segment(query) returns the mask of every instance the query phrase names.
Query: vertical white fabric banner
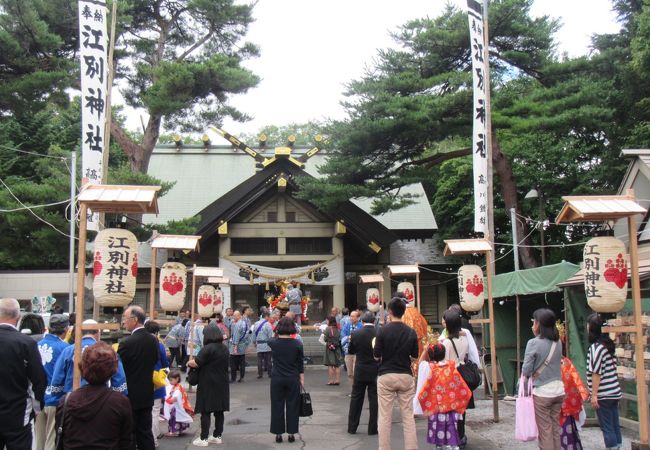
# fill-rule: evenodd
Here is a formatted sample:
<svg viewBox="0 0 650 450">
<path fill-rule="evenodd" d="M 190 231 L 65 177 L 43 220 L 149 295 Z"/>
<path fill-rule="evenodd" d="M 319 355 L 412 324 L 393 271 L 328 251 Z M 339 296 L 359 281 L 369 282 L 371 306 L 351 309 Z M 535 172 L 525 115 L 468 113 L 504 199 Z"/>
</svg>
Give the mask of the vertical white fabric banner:
<svg viewBox="0 0 650 450">
<path fill-rule="evenodd" d="M 106 22 L 106 2 L 102 0 L 78 0 L 79 24 L 81 95 L 81 117 L 82 137 L 81 141 L 82 157 L 82 186 L 87 183 L 92 184 L 100 184 L 102 179 L 105 126 L 106 102 L 108 36 Z M 88 213 L 88 229 L 98 231 L 98 213 Z"/>
<path fill-rule="evenodd" d="M 483 8 L 481 3 L 475 0 L 467 0 L 470 35 L 470 46 L 472 61 L 473 85 L 473 107 L 472 111 L 473 123 L 472 151 L 473 157 L 473 177 L 475 212 L 474 231 L 486 233 L 488 229 L 488 179 L 487 175 L 488 161 L 486 137 L 486 91 L 489 87 L 485 85 L 484 78 L 489 62 L 484 60 Z"/>
</svg>

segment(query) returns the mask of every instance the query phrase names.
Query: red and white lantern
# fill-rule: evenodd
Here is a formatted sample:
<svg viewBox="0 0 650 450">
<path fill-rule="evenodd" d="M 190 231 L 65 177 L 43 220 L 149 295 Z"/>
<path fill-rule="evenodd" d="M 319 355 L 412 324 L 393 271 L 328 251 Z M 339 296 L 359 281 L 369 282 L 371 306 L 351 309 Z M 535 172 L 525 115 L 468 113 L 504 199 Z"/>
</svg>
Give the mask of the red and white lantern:
<svg viewBox="0 0 650 450">
<path fill-rule="evenodd" d="M 409 304 L 413 304 L 415 299 L 415 290 L 414 285 L 410 282 L 400 282 L 397 287 L 397 292 L 402 292 Z"/>
<path fill-rule="evenodd" d="M 165 262 L 161 268 L 159 281 L 160 291 L 159 290 L 161 308 L 165 311 L 177 311 L 181 310 L 185 302 L 185 298 L 187 282 L 187 269 L 184 264 L 177 262 Z"/>
<path fill-rule="evenodd" d="M 223 310 L 223 293 L 221 289 L 217 288 L 215 291 L 214 299 L 213 304 L 213 312 L 219 314 L 221 314 Z"/>
<path fill-rule="evenodd" d="M 379 289 L 375 288 L 368 288 L 366 294 L 366 301 L 367 307 L 370 312 L 376 313 L 379 311 L 381 302 Z"/>
<path fill-rule="evenodd" d="M 104 307 L 122 307 L 128 305 L 133 299 L 135 294 L 138 265 L 138 259 L 137 255 L 138 243 L 134 234 L 127 230 L 121 229 L 104 229 L 98 233 L 94 242 L 93 283 L 93 294 L 98 304 Z"/>
<path fill-rule="evenodd" d="M 586 298 L 590 307 L 595 311 L 601 313 L 614 313 L 619 311 L 624 307 L 627 296 L 628 284 L 628 260 L 624 242 L 610 236 L 592 238 L 585 245 L 583 254 L 584 264 L 584 282 Z"/>
<path fill-rule="evenodd" d="M 213 314 L 214 310 L 214 306 L 213 306 L 215 294 L 215 288 L 211 285 L 203 285 L 198 288 L 197 301 L 197 311 L 199 316 L 203 318 L 209 317 Z"/>
<path fill-rule="evenodd" d="M 474 312 L 482 310 L 484 302 L 484 288 L 483 273 L 481 267 L 476 265 L 462 265 L 458 272 L 458 288 L 460 296 L 460 305 L 465 311 Z"/>
</svg>

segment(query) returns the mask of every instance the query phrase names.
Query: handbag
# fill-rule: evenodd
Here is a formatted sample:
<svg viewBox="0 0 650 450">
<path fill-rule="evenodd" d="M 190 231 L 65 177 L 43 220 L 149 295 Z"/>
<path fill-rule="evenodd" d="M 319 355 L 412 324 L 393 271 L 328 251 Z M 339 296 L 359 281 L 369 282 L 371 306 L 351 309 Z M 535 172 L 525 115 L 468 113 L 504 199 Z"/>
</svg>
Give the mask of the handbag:
<svg viewBox="0 0 650 450">
<path fill-rule="evenodd" d="M 300 392 L 300 406 L 299 417 L 308 417 L 313 415 L 312 403 L 310 393 L 306 392 L 303 385 L 301 385 Z"/>
<path fill-rule="evenodd" d="M 161 369 L 153 371 L 153 375 L 152 375 L 154 390 L 156 390 L 160 388 L 165 387 L 167 382 L 167 370 L 163 368 L 161 368 Z"/>
<path fill-rule="evenodd" d="M 526 377 L 522 375 L 519 382 L 519 389 L 518 396 L 516 400 L 515 435 L 516 440 L 524 442 L 537 440 L 538 432 L 535 416 L 534 402 L 532 394 L 532 377 L 526 383 Z"/>
<path fill-rule="evenodd" d="M 459 364 L 457 368 L 458 371 L 461 375 L 470 390 L 473 391 L 480 385 L 481 381 L 481 374 L 479 369 L 477 365 L 466 357 L 463 363 Z M 454 343 L 453 339 L 450 339 L 455 352 L 459 359 L 459 354 Z"/>
<path fill-rule="evenodd" d="M 199 369 L 197 368 L 189 368 L 187 374 L 186 379 L 187 383 L 191 386 L 195 386 L 198 385 L 199 379 Z"/>
<path fill-rule="evenodd" d="M 337 343 L 331 342 L 327 344 L 327 349 L 331 351 L 335 351 L 338 345 Z M 333 337 L 334 337 L 334 335 L 332 330 L 330 327 L 330 336 Z"/>
<path fill-rule="evenodd" d="M 55 448 L 57 450 L 64 450 L 63 431 L 64 433 L 64 419 L 66 414 L 68 401 L 70 394 L 71 393 L 67 393 L 64 398 L 64 405 L 61 416 L 60 415 L 58 426 L 56 427 Z"/>
</svg>

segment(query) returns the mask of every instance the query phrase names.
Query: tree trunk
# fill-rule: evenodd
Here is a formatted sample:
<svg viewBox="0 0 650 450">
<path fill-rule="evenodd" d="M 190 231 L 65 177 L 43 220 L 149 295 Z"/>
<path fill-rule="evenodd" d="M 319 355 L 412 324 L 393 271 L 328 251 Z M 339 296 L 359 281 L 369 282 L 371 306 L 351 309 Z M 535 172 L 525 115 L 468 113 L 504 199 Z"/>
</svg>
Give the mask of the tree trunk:
<svg viewBox="0 0 650 450">
<path fill-rule="evenodd" d="M 517 214 L 521 214 L 517 194 L 516 182 L 510 162 L 501 151 L 494 133 L 492 133 L 492 158 L 494 170 L 501 182 L 501 187 L 505 205 L 507 212 L 513 207 Z M 529 236 L 520 243 L 526 247 L 518 247 L 520 260 L 524 268 L 533 268 L 539 266 L 530 246 L 532 242 Z M 519 241 L 528 234 L 525 228 L 521 222 L 516 220 L 516 228 Z"/>
<path fill-rule="evenodd" d="M 138 144 L 122 129 L 120 125 L 113 121 L 111 124 L 111 136 L 121 147 L 129 159 L 131 169 L 138 172 L 147 173 L 148 165 L 159 135 L 161 120 L 161 116 L 151 116 L 147 124 L 144 135 L 142 144 Z"/>
</svg>

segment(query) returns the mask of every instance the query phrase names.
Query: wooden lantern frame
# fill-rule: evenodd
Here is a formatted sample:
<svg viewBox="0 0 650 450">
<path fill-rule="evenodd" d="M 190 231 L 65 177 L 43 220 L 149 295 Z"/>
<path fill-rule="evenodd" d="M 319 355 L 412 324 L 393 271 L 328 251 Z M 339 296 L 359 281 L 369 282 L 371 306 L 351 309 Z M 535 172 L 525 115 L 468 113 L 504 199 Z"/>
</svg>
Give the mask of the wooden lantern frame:
<svg viewBox="0 0 650 450">
<path fill-rule="evenodd" d="M 380 322 L 383 326 L 384 322 L 384 312 L 385 308 L 384 291 L 383 287 L 384 283 L 384 278 L 380 272 L 379 274 L 359 275 L 359 284 L 377 284 L 380 292 L 380 307 L 379 311 L 380 317 Z"/>
<path fill-rule="evenodd" d="M 420 264 L 416 263 L 412 265 L 388 265 L 389 273 L 390 275 L 411 276 L 415 276 L 416 287 L 415 300 L 416 306 L 419 313 L 421 309 L 420 290 L 420 280 L 419 276 L 420 274 L 419 265 Z"/>
<path fill-rule="evenodd" d="M 486 259 L 486 270 L 489 318 L 469 320 L 471 324 L 488 324 L 490 335 L 491 363 L 492 396 L 493 410 L 493 418 L 494 422 L 499 422 L 498 391 L 496 339 L 494 317 L 494 309 L 492 293 L 492 280 L 493 276 L 492 269 L 490 262 L 493 252 L 493 248 L 490 242 L 485 239 L 460 239 L 456 240 L 445 240 L 444 256 L 455 255 L 484 254 Z"/>
<path fill-rule="evenodd" d="M 224 273 L 223 269 L 216 267 L 206 267 L 194 265 L 191 270 L 192 274 L 191 320 L 188 351 L 190 360 L 194 359 L 192 353 L 194 349 L 194 345 L 191 338 L 195 325 L 196 317 L 198 316 L 196 312 L 196 296 L 198 289 L 196 285 L 197 278 L 201 279 L 205 279 L 209 282 L 210 278 L 222 278 Z"/>
<path fill-rule="evenodd" d="M 85 290 L 84 284 L 85 278 L 87 228 L 88 209 L 91 209 L 93 213 L 129 213 L 140 214 L 149 213 L 158 214 L 157 192 L 161 190 L 161 186 L 102 185 L 85 185 L 77 198 L 80 206 L 79 237 L 77 264 L 77 293 L 75 305 L 76 319 L 74 327 L 75 333 L 75 340 L 73 372 L 73 390 L 80 388 L 81 374 L 78 363 L 81 358 L 81 350 L 82 330 L 99 329 L 119 329 L 119 324 L 111 324 L 83 325 L 83 310 Z"/>
<path fill-rule="evenodd" d="M 200 251 L 199 242 L 202 236 L 184 235 L 168 235 L 158 234 L 153 237 L 151 242 L 152 254 L 150 286 L 150 300 L 149 317 L 153 318 L 155 307 L 156 274 L 157 254 L 157 249 L 176 250 L 180 250 L 185 252 L 196 251 Z M 172 321 L 166 320 L 159 320 L 160 323 L 167 323 Z"/>
<path fill-rule="evenodd" d="M 561 198 L 566 201 L 556 219 L 556 224 L 597 221 L 615 221 L 626 217 L 628 224 L 630 275 L 634 312 L 634 326 L 619 326 L 603 327 L 603 332 L 617 332 L 636 333 L 637 337 L 642 336 L 643 332 L 640 286 L 637 226 L 636 215 L 641 214 L 646 214 L 647 210 L 637 203 L 633 189 L 627 189 L 626 195 L 606 196 L 565 196 Z M 644 368 L 642 356 L 644 348 L 642 339 L 638 338 L 635 341 L 635 352 L 637 359 L 635 366 L 638 417 L 639 417 L 639 445 L 631 447 L 649 449 L 649 437 L 648 390 L 645 380 Z"/>
</svg>

